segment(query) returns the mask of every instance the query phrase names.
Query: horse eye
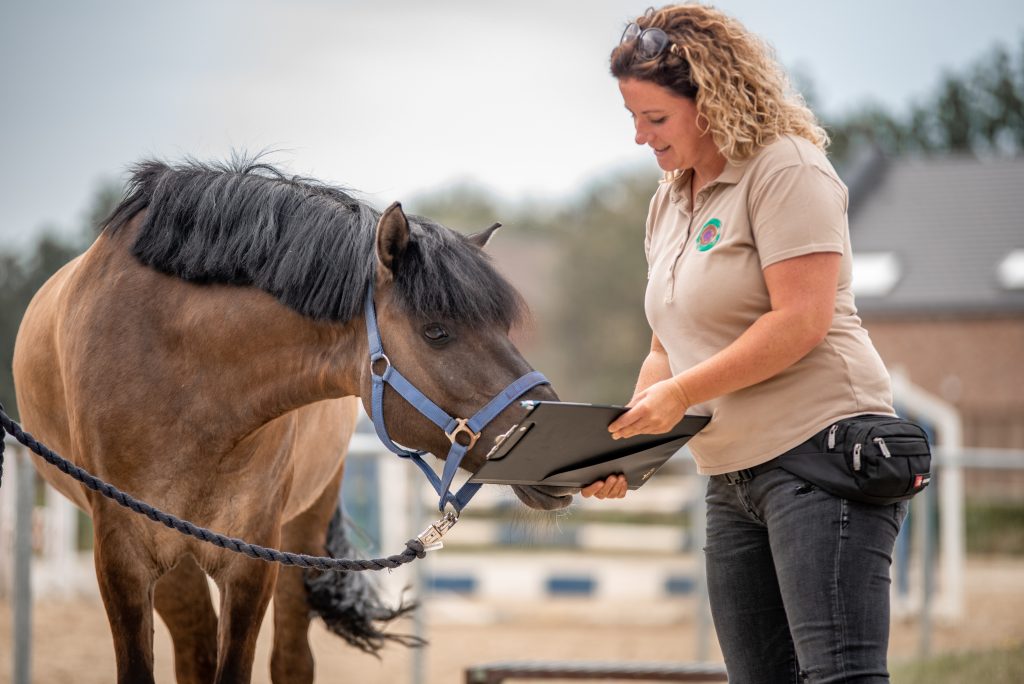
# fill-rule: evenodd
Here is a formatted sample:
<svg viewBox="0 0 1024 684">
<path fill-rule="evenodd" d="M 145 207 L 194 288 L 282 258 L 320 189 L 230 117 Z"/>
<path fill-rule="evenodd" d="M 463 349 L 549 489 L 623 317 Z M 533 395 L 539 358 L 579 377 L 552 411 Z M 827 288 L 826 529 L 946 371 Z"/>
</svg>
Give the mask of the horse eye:
<svg viewBox="0 0 1024 684">
<path fill-rule="evenodd" d="M 432 342 L 440 342 L 445 340 L 449 337 L 448 333 L 444 328 L 434 322 L 424 327 L 423 334 L 426 338 Z"/>
</svg>

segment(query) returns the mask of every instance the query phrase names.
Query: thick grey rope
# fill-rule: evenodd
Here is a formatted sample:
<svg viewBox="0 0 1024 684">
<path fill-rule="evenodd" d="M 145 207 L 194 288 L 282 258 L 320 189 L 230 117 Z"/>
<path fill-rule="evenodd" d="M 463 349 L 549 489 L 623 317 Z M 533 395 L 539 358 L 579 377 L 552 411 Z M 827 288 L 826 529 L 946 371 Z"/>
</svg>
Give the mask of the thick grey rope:
<svg viewBox="0 0 1024 684">
<path fill-rule="evenodd" d="M 400 554 L 382 558 L 365 560 L 322 557 L 291 553 L 248 543 L 243 540 L 222 535 L 162 511 L 125 493 L 66 460 L 36 440 L 9 417 L 0 404 L 0 484 L 2 484 L 3 462 L 3 439 L 4 431 L 49 463 L 86 486 L 119 504 L 183 534 L 231 551 L 269 562 L 276 562 L 284 565 L 335 571 L 355 571 L 393 569 L 419 558 L 425 557 L 426 552 L 423 543 L 417 539 L 411 539 L 406 542 L 406 549 Z"/>
</svg>

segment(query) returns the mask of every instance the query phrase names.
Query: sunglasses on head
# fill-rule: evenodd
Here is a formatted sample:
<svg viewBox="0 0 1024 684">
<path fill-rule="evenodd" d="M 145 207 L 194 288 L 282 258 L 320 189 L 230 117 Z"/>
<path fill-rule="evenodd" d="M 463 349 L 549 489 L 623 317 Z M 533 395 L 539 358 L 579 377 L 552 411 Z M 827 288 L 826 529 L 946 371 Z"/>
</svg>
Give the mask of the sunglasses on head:
<svg viewBox="0 0 1024 684">
<path fill-rule="evenodd" d="M 659 57 L 665 50 L 671 46 L 670 51 L 676 53 L 677 48 L 671 41 L 665 31 L 660 28 L 654 27 L 643 29 L 635 22 L 631 22 L 626 27 L 620 39 L 620 45 L 636 42 L 636 54 L 641 60 L 648 61 Z M 645 13 L 644 17 L 650 19 L 654 13 L 652 8 Z"/>
</svg>

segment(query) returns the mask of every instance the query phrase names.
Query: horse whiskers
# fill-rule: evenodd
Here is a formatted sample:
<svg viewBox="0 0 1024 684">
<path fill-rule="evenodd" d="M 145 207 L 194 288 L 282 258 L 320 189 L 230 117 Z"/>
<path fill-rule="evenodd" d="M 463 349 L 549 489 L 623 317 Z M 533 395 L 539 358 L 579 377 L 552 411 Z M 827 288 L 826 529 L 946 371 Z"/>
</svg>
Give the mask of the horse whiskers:
<svg viewBox="0 0 1024 684">
<path fill-rule="evenodd" d="M 555 541 L 564 536 L 566 532 L 561 523 L 569 514 L 563 510 L 555 512 L 532 509 L 520 506 L 516 506 L 513 510 L 513 515 L 510 522 L 511 531 L 515 532 L 517 537 L 521 536 L 535 542 Z"/>
</svg>

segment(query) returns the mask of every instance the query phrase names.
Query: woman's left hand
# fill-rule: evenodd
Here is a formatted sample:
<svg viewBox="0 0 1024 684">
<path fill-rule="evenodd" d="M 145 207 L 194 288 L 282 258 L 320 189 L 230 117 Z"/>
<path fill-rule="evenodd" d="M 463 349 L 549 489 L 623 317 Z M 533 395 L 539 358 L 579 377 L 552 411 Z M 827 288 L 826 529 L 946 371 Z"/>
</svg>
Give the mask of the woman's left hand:
<svg viewBox="0 0 1024 684">
<path fill-rule="evenodd" d="M 609 475 L 605 480 L 600 480 L 582 489 L 581 494 L 585 499 L 594 496 L 599 499 L 614 498 L 624 498 L 628 490 L 628 483 L 624 475 L 620 474 Z"/>
<path fill-rule="evenodd" d="M 611 423 L 608 428 L 614 439 L 622 439 L 641 434 L 661 434 L 669 431 L 683 418 L 688 407 L 688 401 L 682 389 L 673 377 L 654 384 L 636 394 L 627 405 L 628 411 Z"/>
</svg>

